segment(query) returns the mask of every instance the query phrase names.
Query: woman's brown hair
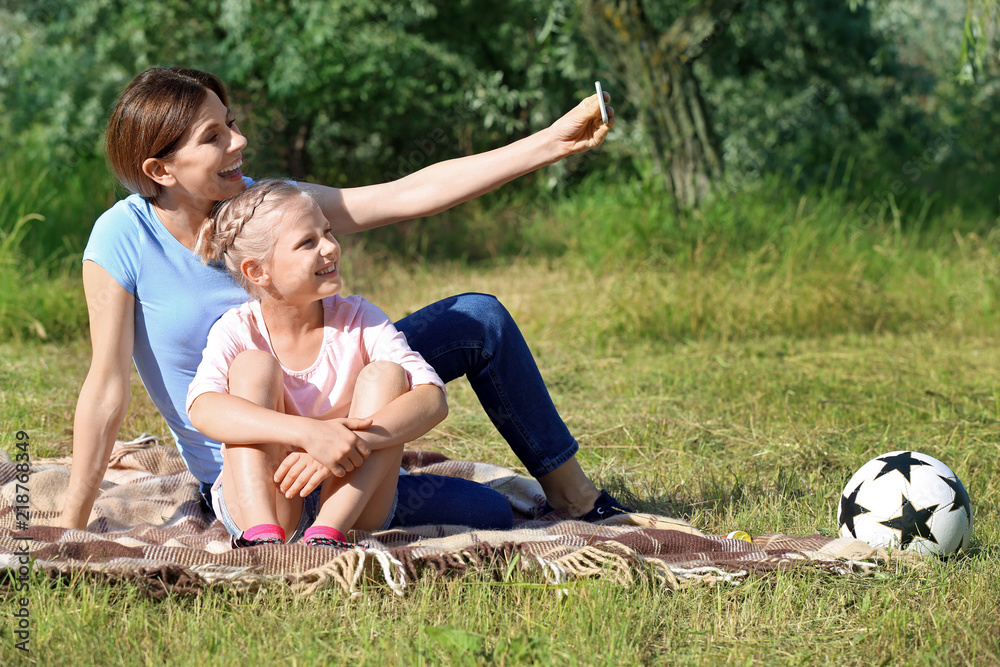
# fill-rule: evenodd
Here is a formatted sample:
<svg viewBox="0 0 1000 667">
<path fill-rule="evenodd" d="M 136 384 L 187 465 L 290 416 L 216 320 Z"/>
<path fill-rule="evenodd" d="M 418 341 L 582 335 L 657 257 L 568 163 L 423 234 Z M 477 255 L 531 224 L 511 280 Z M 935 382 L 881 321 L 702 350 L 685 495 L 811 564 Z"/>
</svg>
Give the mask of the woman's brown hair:
<svg viewBox="0 0 1000 667">
<path fill-rule="evenodd" d="M 225 106 L 229 106 L 228 96 L 221 81 L 212 74 L 192 69 L 178 68 L 152 68 L 138 75 L 122 93 L 110 118 L 105 139 L 108 158 L 119 181 L 128 189 L 148 199 L 154 199 L 161 193 L 162 187 L 146 176 L 142 169 L 143 162 L 150 158 L 165 158 L 170 156 L 205 100 L 208 91 L 214 92 Z"/>
</svg>

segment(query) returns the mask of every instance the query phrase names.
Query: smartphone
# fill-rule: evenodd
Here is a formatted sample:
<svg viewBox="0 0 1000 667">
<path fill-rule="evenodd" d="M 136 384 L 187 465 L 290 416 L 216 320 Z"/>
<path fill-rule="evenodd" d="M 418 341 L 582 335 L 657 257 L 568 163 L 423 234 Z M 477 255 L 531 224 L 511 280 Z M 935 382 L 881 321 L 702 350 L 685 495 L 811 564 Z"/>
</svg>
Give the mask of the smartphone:
<svg viewBox="0 0 1000 667">
<path fill-rule="evenodd" d="M 600 81 L 595 81 L 596 90 L 600 107 L 601 114 L 604 124 L 608 124 L 609 120 L 603 92 Z"/>
</svg>

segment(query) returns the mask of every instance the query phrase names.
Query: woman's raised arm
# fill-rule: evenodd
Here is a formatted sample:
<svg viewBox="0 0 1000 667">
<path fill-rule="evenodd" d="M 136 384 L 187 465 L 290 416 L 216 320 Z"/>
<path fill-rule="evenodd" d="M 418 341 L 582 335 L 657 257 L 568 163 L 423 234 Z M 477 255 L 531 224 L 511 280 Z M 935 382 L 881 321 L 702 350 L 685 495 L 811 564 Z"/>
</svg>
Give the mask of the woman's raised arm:
<svg viewBox="0 0 1000 667">
<path fill-rule="evenodd" d="M 487 152 L 437 163 L 395 181 L 363 187 L 339 189 L 320 185 L 303 184 L 317 199 L 335 234 L 348 234 L 404 220 L 432 215 L 479 196 L 523 175 L 572 155 L 601 145 L 614 124 L 613 109 L 608 108 L 609 124 L 603 124 L 596 94 L 581 101 L 578 105 L 547 128 L 506 146 Z"/>
<path fill-rule="evenodd" d="M 65 528 L 85 529 L 111 454 L 112 448 L 128 409 L 130 395 L 129 384 L 134 338 L 134 297 L 114 280 L 107 271 L 91 260 L 83 262 L 83 280 L 89 314 L 92 343 L 92 362 L 78 399 L 74 422 L 73 459 L 69 485 L 60 523 Z"/>
</svg>

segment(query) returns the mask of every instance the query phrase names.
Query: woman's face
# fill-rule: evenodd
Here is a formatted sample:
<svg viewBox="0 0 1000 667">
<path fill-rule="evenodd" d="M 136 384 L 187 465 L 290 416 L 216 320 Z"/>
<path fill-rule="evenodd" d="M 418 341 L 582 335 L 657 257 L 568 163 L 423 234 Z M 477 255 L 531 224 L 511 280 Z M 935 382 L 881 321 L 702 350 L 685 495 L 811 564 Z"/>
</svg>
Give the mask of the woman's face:
<svg viewBox="0 0 1000 667">
<path fill-rule="evenodd" d="M 212 203 L 223 200 L 238 193 L 244 189 L 241 151 L 247 146 L 247 140 L 241 133 L 229 111 L 214 92 L 208 91 L 204 102 L 188 128 L 182 136 L 174 153 L 163 161 L 163 169 L 172 176 L 172 184 L 166 186 L 171 197 L 202 203 L 206 201 Z"/>
</svg>

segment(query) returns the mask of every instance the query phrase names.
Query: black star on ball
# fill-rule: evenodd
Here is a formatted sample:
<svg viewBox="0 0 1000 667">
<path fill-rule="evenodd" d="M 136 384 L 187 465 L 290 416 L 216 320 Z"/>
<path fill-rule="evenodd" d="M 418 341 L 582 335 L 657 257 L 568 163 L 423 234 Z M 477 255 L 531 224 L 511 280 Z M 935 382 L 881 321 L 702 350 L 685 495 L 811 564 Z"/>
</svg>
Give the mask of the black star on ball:
<svg viewBox="0 0 1000 667">
<path fill-rule="evenodd" d="M 873 479 L 877 479 L 893 471 L 899 471 L 909 483 L 911 467 L 918 466 L 927 466 L 931 464 L 913 457 L 911 452 L 907 451 L 894 455 L 889 455 L 876 459 L 884 463 L 883 467 Z"/>
<path fill-rule="evenodd" d="M 953 491 L 955 496 L 949 511 L 954 511 L 960 509 L 964 509 L 967 517 L 971 517 L 971 500 L 963 484 L 957 478 L 953 479 L 940 475 L 939 476 Z"/>
<path fill-rule="evenodd" d="M 846 525 L 851 535 L 856 536 L 854 521 L 857 516 L 871 511 L 857 503 L 857 498 L 861 488 L 861 485 L 855 488 L 851 494 L 842 496 L 840 506 L 840 515 L 842 525 Z"/>
<path fill-rule="evenodd" d="M 939 505 L 934 505 L 923 509 L 917 510 L 905 496 L 901 496 L 902 507 L 900 515 L 880 523 L 892 529 L 901 531 L 901 548 L 905 548 L 918 536 L 927 539 L 932 542 L 937 543 L 927 523 Z"/>
</svg>

